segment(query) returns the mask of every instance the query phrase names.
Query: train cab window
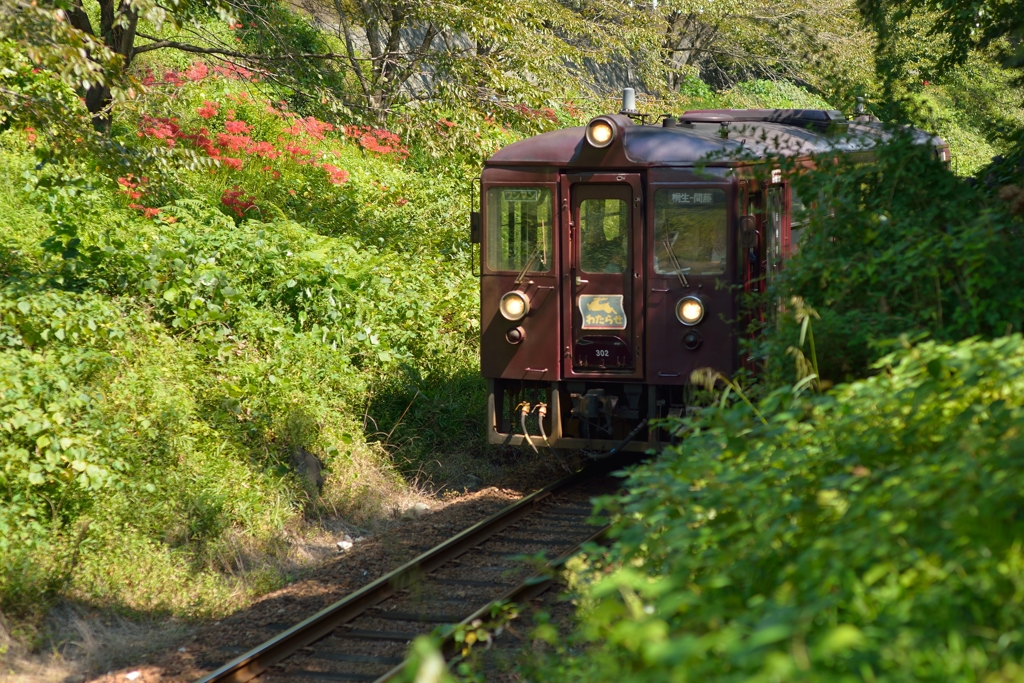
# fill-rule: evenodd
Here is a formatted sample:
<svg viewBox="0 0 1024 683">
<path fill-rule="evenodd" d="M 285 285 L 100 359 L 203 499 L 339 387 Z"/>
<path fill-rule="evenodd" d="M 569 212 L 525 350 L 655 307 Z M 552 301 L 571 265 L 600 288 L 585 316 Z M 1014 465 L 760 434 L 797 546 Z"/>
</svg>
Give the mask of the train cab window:
<svg viewBox="0 0 1024 683">
<path fill-rule="evenodd" d="M 486 239 L 487 267 L 493 271 L 522 271 L 538 273 L 550 272 L 553 264 L 552 194 L 550 189 L 541 187 L 491 187 L 487 193 Z"/>
<path fill-rule="evenodd" d="M 724 274 L 726 267 L 727 246 L 726 233 L 727 215 L 726 194 L 724 190 L 706 188 L 671 188 L 658 190 L 655 194 L 655 234 L 654 267 L 657 274 L 715 275 Z"/>
<path fill-rule="evenodd" d="M 579 210 L 580 258 L 581 269 L 588 273 L 623 273 L 628 261 L 629 208 L 626 202 L 621 199 L 586 199 L 581 201 Z"/>
</svg>

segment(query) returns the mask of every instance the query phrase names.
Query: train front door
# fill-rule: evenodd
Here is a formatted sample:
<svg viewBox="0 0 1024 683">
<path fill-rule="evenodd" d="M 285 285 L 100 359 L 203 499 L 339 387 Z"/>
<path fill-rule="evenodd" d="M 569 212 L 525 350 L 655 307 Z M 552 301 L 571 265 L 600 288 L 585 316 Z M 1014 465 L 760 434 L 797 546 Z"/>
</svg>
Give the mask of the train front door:
<svg viewBox="0 0 1024 683">
<path fill-rule="evenodd" d="M 562 225 L 569 228 L 562 231 L 563 277 L 563 378 L 643 378 L 643 247 L 641 178 L 637 173 L 563 174 L 561 186 Z"/>
</svg>

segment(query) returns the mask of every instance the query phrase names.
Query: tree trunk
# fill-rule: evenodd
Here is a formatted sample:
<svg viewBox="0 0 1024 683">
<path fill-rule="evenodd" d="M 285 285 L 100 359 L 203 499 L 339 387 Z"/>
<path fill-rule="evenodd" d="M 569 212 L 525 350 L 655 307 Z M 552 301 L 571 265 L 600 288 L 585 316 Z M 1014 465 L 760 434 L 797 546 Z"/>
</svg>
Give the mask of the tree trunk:
<svg viewBox="0 0 1024 683">
<path fill-rule="evenodd" d="M 119 8 L 116 4 L 117 0 L 98 0 L 100 7 L 100 37 L 107 46 L 123 58 L 122 68 L 126 69 L 132 61 L 138 18 L 138 14 L 130 7 L 130 0 L 121 0 Z M 111 91 L 109 85 L 91 85 L 84 93 L 85 104 L 92 117 L 93 126 L 99 131 L 105 133 L 110 129 L 110 109 L 112 102 Z M 76 0 L 68 14 L 69 21 L 73 27 L 91 35 L 97 36 L 82 5 L 82 0 Z"/>
</svg>

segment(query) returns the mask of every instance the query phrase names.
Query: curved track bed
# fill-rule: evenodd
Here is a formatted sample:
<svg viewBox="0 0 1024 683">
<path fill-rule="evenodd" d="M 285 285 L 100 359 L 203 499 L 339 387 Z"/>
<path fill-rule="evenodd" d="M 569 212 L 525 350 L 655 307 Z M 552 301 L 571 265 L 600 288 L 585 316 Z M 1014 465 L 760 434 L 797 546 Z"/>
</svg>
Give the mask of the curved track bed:
<svg viewBox="0 0 1024 683">
<path fill-rule="evenodd" d="M 485 613 L 497 601 L 523 601 L 542 593 L 550 584 L 530 580 L 537 574 L 537 563 L 524 562 L 524 555 L 555 565 L 575 553 L 581 543 L 598 537 L 603 531 L 589 523 L 592 496 L 613 492 L 618 485 L 607 473 L 623 463 L 603 462 L 545 487 L 425 552 L 413 560 L 243 654 L 201 679 L 199 683 L 244 682 L 259 676 L 259 681 L 386 681 L 401 669 L 410 640 L 441 625 L 467 623 Z M 268 630 L 285 626 L 268 624 Z"/>
</svg>

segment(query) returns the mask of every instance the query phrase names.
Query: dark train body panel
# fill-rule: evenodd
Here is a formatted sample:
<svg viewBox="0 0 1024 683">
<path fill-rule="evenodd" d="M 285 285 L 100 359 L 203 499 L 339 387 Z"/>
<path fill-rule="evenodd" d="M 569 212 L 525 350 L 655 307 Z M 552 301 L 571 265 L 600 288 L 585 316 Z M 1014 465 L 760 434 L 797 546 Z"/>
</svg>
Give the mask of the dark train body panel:
<svg viewBox="0 0 1024 683">
<path fill-rule="evenodd" d="M 701 110 L 660 125 L 636 125 L 627 115 L 600 116 L 586 126 L 549 132 L 505 147 L 487 160 L 481 178 L 481 369 L 489 384 L 488 439 L 493 443 L 607 450 L 631 437 L 626 449 L 644 451 L 664 436 L 643 421 L 685 411 L 692 370 L 708 367 L 730 376 L 739 368 L 740 295 L 762 285 L 779 268 L 793 245 L 791 216 L 797 199 L 778 171 L 756 178 L 766 156 L 775 153 L 800 158 L 825 153 L 872 157 L 872 148 L 888 136 L 879 124 L 869 120 L 846 121 L 838 112 L 814 110 Z M 914 131 L 922 144 L 931 144 L 948 161 L 948 146 L 922 131 Z"/>
</svg>

